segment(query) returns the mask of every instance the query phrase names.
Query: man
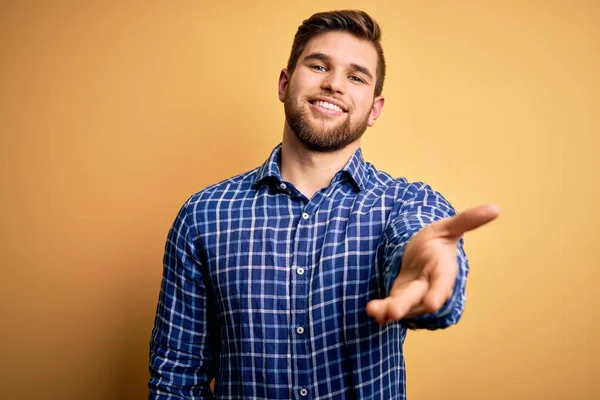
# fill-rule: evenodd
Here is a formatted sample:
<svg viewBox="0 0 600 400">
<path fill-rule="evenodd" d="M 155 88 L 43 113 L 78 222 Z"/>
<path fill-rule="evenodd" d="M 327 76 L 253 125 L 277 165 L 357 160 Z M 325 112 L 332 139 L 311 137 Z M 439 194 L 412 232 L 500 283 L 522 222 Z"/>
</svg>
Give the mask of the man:
<svg viewBox="0 0 600 400">
<path fill-rule="evenodd" d="M 426 185 L 393 178 L 363 160 L 359 141 L 366 128 L 374 125 L 384 106 L 382 94 L 385 66 L 378 25 L 365 13 L 356 10 L 315 14 L 298 28 L 288 64 L 279 76 L 279 98 L 284 104 L 286 120 L 282 142 L 261 167 L 206 188 L 192 196 L 182 207 L 167 238 L 162 285 L 150 347 L 150 399 L 198 398 L 237 399 L 405 399 L 405 376 L 402 346 L 408 328 L 441 329 L 457 322 L 463 312 L 468 265 L 462 244 L 462 234 L 494 219 L 499 214 L 496 206 L 482 205 L 457 215 L 446 199 Z M 215 378 L 214 396 L 209 384 Z"/>
</svg>

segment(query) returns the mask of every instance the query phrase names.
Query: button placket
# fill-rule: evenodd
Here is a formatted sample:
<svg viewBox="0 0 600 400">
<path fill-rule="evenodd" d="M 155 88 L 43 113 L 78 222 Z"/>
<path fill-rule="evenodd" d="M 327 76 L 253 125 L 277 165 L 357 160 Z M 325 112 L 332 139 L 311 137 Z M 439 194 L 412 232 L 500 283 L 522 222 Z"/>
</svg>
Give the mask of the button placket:
<svg viewBox="0 0 600 400">
<path fill-rule="evenodd" d="M 310 254 L 310 240 L 307 240 L 313 235 L 312 219 L 317 213 L 317 203 L 313 202 L 309 202 L 301 212 L 297 227 L 296 239 L 301 246 L 295 247 L 298 256 L 293 259 L 292 270 L 296 272 L 295 280 L 292 276 L 292 286 L 295 296 L 292 316 L 291 321 L 291 331 L 294 336 L 293 342 L 294 356 L 293 364 L 297 369 L 293 383 L 297 390 L 296 394 L 303 398 L 310 398 L 308 389 L 311 384 L 309 345 L 309 336 L 306 328 L 308 325 L 308 314 L 307 305 L 309 294 L 309 288 L 310 282 L 305 276 L 308 272 L 310 260 L 307 255 Z"/>
</svg>

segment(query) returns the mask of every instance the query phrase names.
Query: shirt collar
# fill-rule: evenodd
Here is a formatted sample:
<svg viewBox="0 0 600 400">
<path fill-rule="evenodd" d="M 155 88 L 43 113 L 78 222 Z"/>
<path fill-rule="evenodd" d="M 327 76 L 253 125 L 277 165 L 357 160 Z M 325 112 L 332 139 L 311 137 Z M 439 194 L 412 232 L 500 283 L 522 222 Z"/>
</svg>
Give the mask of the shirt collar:
<svg viewBox="0 0 600 400">
<path fill-rule="evenodd" d="M 369 170 L 368 172 L 368 164 L 364 161 L 361 148 L 358 148 L 352 156 L 346 165 L 342 170 L 352 179 L 360 191 L 365 190 L 367 187 Z"/>
<path fill-rule="evenodd" d="M 349 160 L 343 169 L 337 173 L 333 180 L 337 179 L 338 175 L 347 175 L 354 183 L 360 191 L 366 189 L 368 177 L 368 167 L 362 156 L 362 149 L 358 148 Z M 257 172 L 254 184 L 258 185 L 266 181 L 273 180 L 279 183 L 283 181 L 283 180 L 279 166 L 281 151 L 281 143 L 275 147 L 266 161 L 259 168 Z"/>
<path fill-rule="evenodd" d="M 283 180 L 281 174 L 279 166 L 280 155 L 281 151 L 281 143 L 274 148 L 269 157 L 258 170 L 256 176 L 254 183 L 256 185 L 258 185 L 264 181 L 267 181 L 273 179 L 280 183 Z"/>
</svg>

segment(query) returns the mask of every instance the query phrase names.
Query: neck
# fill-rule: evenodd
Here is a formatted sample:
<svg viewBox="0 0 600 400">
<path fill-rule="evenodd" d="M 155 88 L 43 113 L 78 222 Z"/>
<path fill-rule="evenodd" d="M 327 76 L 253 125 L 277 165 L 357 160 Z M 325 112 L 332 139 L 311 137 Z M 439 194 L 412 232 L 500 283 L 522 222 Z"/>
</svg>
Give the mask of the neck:
<svg viewBox="0 0 600 400">
<path fill-rule="evenodd" d="M 360 145 L 360 139 L 339 150 L 334 152 L 326 153 L 316 152 L 309 149 L 299 141 L 287 124 L 285 124 L 280 162 L 280 168 L 283 179 L 291 183 L 303 194 L 310 199 L 319 190 L 329 185 L 334 175 L 345 166 L 351 157 Z"/>
</svg>

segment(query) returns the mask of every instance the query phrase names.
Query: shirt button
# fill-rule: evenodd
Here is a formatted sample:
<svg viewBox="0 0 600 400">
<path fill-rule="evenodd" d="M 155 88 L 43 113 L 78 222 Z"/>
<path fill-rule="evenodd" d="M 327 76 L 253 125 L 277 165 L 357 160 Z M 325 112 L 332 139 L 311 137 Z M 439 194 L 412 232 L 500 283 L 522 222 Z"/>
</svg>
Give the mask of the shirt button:
<svg viewBox="0 0 600 400">
<path fill-rule="evenodd" d="M 281 183 L 280 186 L 281 189 L 283 190 L 287 189 L 287 185 L 285 183 Z"/>
<path fill-rule="evenodd" d="M 305 396 L 307 396 L 308 392 L 308 390 L 304 388 L 303 387 L 300 391 L 300 395 L 304 397 Z"/>
<path fill-rule="evenodd" d="M 303 213 L 302 216 L 302 218 L 306 220 L 307 219 L 309 219 L 309 214 L 305 213 Z"/>
<path fill-rule="evenodd" d="M 302 267 L 298 267 L 300 268 L 297 268 L 297 274 L 299 275 L 303 275 L 305 271 Z"/>
<path fill-rule="evenodd" d="M 304 328 L 302 326 L 298 326 L 296 330 L 298 334 L 303 334 L 304 332 Z"/>
</svg>

